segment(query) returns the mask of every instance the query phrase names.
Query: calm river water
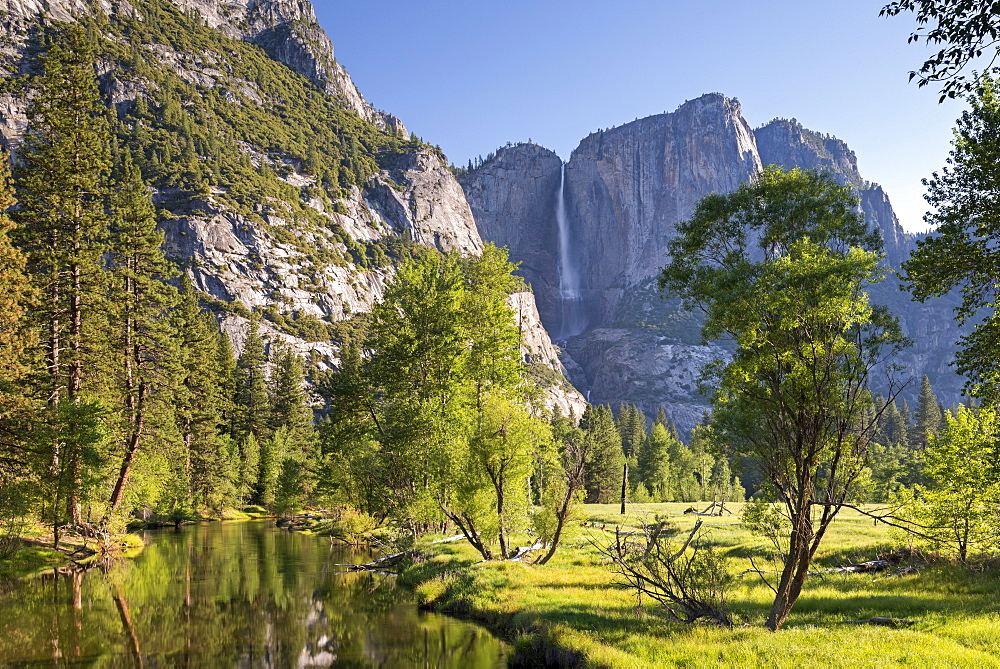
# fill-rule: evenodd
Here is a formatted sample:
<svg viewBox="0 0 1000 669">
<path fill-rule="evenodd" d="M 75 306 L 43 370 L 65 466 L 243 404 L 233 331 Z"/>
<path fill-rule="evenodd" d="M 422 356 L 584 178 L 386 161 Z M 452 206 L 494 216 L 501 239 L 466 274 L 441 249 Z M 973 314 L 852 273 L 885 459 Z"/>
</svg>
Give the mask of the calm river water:
<svg viewBox="0 0 1000 669">
<path fill-rule="evenodd" d="M 328 539 L 297 534 L 274 528 L 273 521 L 212 523 L 147 533 L 147 547 L 139 557 L 74 576 L 48 576 L 0 586 L 0 666 L 283 667 L 341 666 L 408 667 L 502 667 L 505 653 L 501 643 L 482 628 L 443 616 L 419 612 L 409 594 L 396 586 L 392 577 L 361 573 L 342 573 L 335 563 L 363 562 L 362 556 L 330 546 Z"/>
</svg>

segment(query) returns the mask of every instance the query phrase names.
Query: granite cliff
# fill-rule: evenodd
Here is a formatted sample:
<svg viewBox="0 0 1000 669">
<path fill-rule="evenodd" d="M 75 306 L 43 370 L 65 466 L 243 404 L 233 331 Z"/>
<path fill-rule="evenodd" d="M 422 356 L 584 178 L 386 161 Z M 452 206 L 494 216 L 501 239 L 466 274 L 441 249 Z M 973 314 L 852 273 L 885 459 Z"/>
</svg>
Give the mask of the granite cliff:
<svg viewBox="0 0 1000 669">
<path fill-rule="evenodd" d="M 96 69 L 105 103 L 116 111 L 120 141 L 128 143 L 152 185 L 166 235 L 166 251 L 181 264 L 218 313 L 238 352 L 245 337 L 246 317 L 251 310 L 264 314 L 263 332 L 270 341 L 283 340 L 321 369 L 337 365 L 339 342 L 354 335 L 364 315 L 380 299 L 395 267 L 416 245 L 475 255 L 483 244 L 464 194 L 440 151 L 410 138 L 400 120 L 369 105 L 334 56 L 333 47 L 307 0 L 0 0 L 4 39 L 0 51 L 0 145 L 15 152 L 26 123 L 25 81 L 32 75 L 45 33 L 56 22 L 76 21 L 88 25 L 97 36 Z M 510 300 L 525 335 L 524 354 L 529 361 L 553 371 L 542 374 L 550 406 L 581 415 L 584 398 L 564 382 L 558 353 L 541 324 L 531 292 L 513 295 Z"/>
<path fill-rule="evenodd" d="M 676 423 L 689 430 L 708 407 L 695 386 L 699 370 L 706 361 L 726 354 L 723 348 L 701 342 L 697 317 L 682 310 L 676 300 L 663 301 L 654 284 L 675 225 L 692 214 L 696 201 L 709 192 L 729 192 L 766 164 L 825 170 L 855 190 L 867 221 L 880 230 L 886 242 L 887 263 L 897 268 L 913 247 L 915 239 L 901 229 L 884 190 L 860 177 L 855 154 L 841 140 L 806 129 L 794 120 L 776 120 L 754 130 L 743 119 L 739 102 L 716 93 L 681 104 L 675 112 L 646 118 L 585 137 L 564 164 L 556 154 L 534 144 L 520 144 L 499 149 L 493 158 L 460 178 L 483 238 L 510 246 L 512 258 L 522 261 L 521 272 L 537 293 L 542 322 L 563 347 L 563 359 L 574 383 L 596 403 L 636 402 L 650 415 L 662 406 Z M 944 402 L 958 401 L 962 382 L 947 365 L 954 357 L 957 334 L 947 298 L 922 305 L 911 303 L 894 279 L 875 291 L 874 299 L 891 307 L 915 345 L 898 361 L 917 382 L 910 385 L 914 395 L 921 375 L 926 373 Z M 567 260 L 577 266 L 583 327 L 566 327 L 565 286 L 559 283 Z M 565 227 L 572 258 L 560 257 L 557 220 L 560 192 L 568 223 Z"/>
</svg>

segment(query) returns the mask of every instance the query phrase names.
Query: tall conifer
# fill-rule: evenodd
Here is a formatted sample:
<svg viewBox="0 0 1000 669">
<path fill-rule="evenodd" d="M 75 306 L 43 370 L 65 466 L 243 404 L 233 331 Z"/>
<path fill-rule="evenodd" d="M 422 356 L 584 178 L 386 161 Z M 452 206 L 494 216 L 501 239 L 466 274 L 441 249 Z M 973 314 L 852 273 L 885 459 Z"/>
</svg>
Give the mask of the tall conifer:
<svg viewBox="0 0 1000 669">
<path fill-rule="evenodd" d="M 43 344 L 47 377 L 44 390 L 55 423 L 89 413 L 79 410 L 87 365 L 98 354 L 92 341 L 95 317 L 104 308 L 105 278 L 101 265 L 107 239 L 106 201 L 110 166 L 110 139 L 106 124 L 106 109 L 100 104 L 94 69 L 93 47 L 83 29 L 74 25 L 62 30 L 41 59 L 43 72 L 38 80 L 37 94 L 28 110 L 28 127 L 21 145 L 15 177 L 20 205 L 16 213 L 22 244 L 28 253 L 30 268 L 43 295 L 37 313 L 37 325 L 44 334 Z M 59 479 L 66 470 L 66 515 L 71 522 L 81 522 L 81 493 L 85 450 L 99 439 L 86 436 L 82 425 L 67 425 L 59 431 L 69 439 L 63 444 L 58 437 L 51 441 L 51 475 Z M 59 415 L 60 402 L 68 402 L 75 407 Z"/>
<path fill-rule="evenodd" d="M 225 420 L 226 406 L 231 403 L 227 381 L 229 373 L 219 353 L 219 329 L 213 315 L 200 311 L 199 301 L 188 276 L 184 275 L 181 280 L 180 303 L 173 316 L 173 325 L 177 342 L 177 357 L 173 368 L 175 373 L 173 396 L 176 427 L 182 440 L 184 455 L 184 478 L 187 504 L 200 504 L 207 507 L 219 507 L 227 496 L 232 465 L 227 444 L 219 436 Z"/>
<path fill-rule="evenodd" d="M 606 405 L 597 406 L 589 405 L 581 420 L 581 426 L 591 454 L 585 474 L 586 502 L 591 503 L 609 503 L 616 500 L 621 487 L 624 459 L 621 444 L 621 438 L 615 425 L 612 410 Z"/>
<path fill-rule="evenodd" d="M 239 439 L 251 433 L 259 440 L 268 434 L 270 414 L 266 380 L 266 357 L 264 343 L 259 333 L 259 316 L 255 315 L 250 320 L 248 333 L 241 353 L 237 359 L 235 408 L 235 432 Z"/>
<path fill-rule="evenodd" d="M 23 385 L 28 372 L 27 355 L 31 340 L 31 334 L 27 327 L 27 311 L 36 296 L 26 276 L 26 257 L 13 246 L 9 236 L 14 226 L 6 211 L 15 203 L 6 152 L 0 151 L 0 505 L 11 511 L 20 500 L 22 510 L 26 505 L 24 485 L 29 482 L 28 469 L 31 463 L 30 451 L 24 446 L 30 435 L 24 434 L 34 422 L 27 413 L 32 407 Z"/>
<path fill-rule="evenodd" d="M 122 426 L 123 442 L 119 450 L 120 468 L 108 505 L 108 514 L 118 511 L 122 503 L 139 449 L 145 447 L 149 435 L 166 425 L 164 414 L 173 406 L 167 390 L 173 383 L 168 368 L 177 356 L 174 332 L 170 326 L 169 313 L 178 303 L 177 290 L 165 281 L 176 275 L 176 269 L 165 257 L 162 250 L 164 235 L 157 227 L 157 219 L 148 188 L 137 169 L 126 155 L 123 164 L 119 166 L 118 183 L 112 194 L 113 221 L 109 254 L 114 284 L 109 312 L 115 322 L 111 339 L 116 361 L 114 392 Z"/>
<path fill-rule="evenodd" d="M 942 422 L 941 409 L 928 378 L 925 374 L 922 379 L 915 412 L 913 429 L 910 434 L 910 445 L 915 450 L 923 450 L 928 445 L 928 435 L 935 436 L 939 434 Z"/>
</svg>

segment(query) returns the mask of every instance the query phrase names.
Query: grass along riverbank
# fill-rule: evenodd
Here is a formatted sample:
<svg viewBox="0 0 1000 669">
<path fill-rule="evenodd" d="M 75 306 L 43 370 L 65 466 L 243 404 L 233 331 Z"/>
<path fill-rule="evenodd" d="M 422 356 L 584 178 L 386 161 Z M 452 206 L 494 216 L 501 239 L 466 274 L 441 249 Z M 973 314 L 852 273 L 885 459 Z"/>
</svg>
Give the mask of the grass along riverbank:
<svg viewBox="0 0 1000 669">
<path fill-rule="evenodd" d="M 590 541 L 609 542 L 616 523 L 636 525 L 658 514 L 670 517 L 681 530 L 694 526 L 695 518 L 681 514 L 688 504 L 630 505 L 630 512 L 623 520 L 613 505 L 586 505 L 579 519 L 599 527 L 581 527 L 579 521 L 554 559 L 544 568 L 517 562 L 479 562 L 477 553 L 463 542 L 424 547 L 424 557 L 406 570 L 401 578 L 416 589 L 422 605 L 480 621 L 516 645 L 516 656 L 525 661 L 619 667 L 706 666 L 883 666 L 887 664 L 1000 667 L 1000 567 L 987 563 L 969 569 L 943 560 L 931 561 L 916 574 L 896 577 L 879 574 L 832 574 L 810 578 L 785 628 L 774 634 L 761 627 L 772 600 L 771 591 L 752 573 L 737 579 L 729 593 L 730 606 L 744 626 L 726 630 L 703 624 L 685 625 L 672 621 L 645 601 L 638 603 L 634 592 L 615 584 L 615 576 Z M 829 568 L 872 559 L 900 543 L 886 529 L 855 512 L 846 511 L 835 524 L 813 568 Z M 731 560 L 730 569 L 736 573 L 750 568 L 750 557 L 763 569 L 769 546 L 740 527 L 738 516 L 704 518 L 710 542 Z M 880 616 L 921 621 L 903 629 L 843 623 Z"/>
</svg>

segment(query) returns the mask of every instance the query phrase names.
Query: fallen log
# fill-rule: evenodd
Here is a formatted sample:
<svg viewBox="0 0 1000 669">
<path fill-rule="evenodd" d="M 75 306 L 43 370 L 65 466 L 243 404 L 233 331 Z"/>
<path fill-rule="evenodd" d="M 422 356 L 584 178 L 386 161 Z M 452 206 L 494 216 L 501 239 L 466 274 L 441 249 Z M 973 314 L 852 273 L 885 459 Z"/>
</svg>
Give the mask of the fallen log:
<svg viewBox="0 0 1000 669">
<path fill-rule="evenodd" d="M 394 554 L 382 557 L 364 564 L 342 564 L 336 563 L 332 566 L 345 567 L 349 571 L 367 571 L 377 573 L 392 573 L 390 572 L 381 572 L 380 568 L 385 566 L 392 561 L 400 558 L 414 552 L 417 549 L 409 549 Z M 429 542 L 432 544 L 447 543 L 465 539 L 465 536 L 461 534 Z"/>
<path fill-rule="evenodd" d="M 522 560 L 532 552 L 546 547 L 545 543 L 539 540 L 532 545 L 525 547 L 516 547 L 512 552 L 508 558 L 508 560 Z"/>
<path fill-rule="evenodd" d="M 914 620 L 886 617 L 872 617 L 872 618 L 861 620 L 843 621 L 838 624 L 868 624 L 882 626 L 898 627 L 911 625 L 923 622 L 919 620 Z"/>
<path fill-rule="evenodd" d="M 889 568 L 892 564 L 887 560 L 874 560 L 872 561 L 818 571 L 811 571 L 807 574 L 811 576 L 830 574 L 833 573 L 866 573 L 882 571 Z"/>
</svg>

